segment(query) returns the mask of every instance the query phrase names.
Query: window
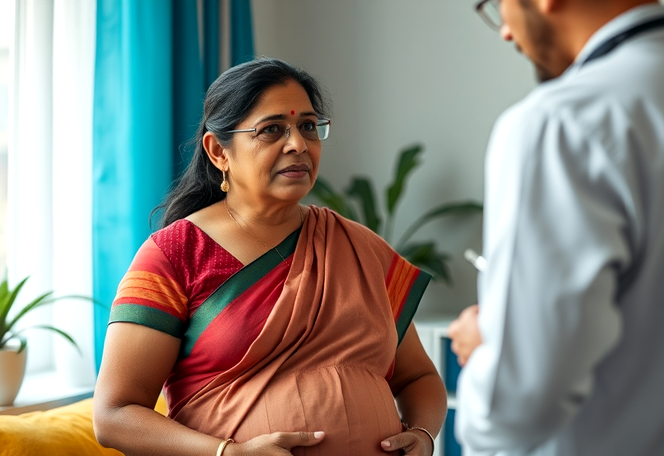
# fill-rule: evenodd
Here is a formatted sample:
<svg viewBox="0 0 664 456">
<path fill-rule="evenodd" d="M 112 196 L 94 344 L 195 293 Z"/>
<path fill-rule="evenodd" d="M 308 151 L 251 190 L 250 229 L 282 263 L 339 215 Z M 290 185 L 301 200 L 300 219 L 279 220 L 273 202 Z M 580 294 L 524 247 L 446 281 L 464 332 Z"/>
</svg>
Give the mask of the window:
<svg viewBox="0 0 664 456">
<path fill-rule="evenodd" d="M 10 58 L 9 54 L 11 37 L 13 30 L 13 12 L 11 8 L 10 0 L 0 0 L 0 275 L 4 280 L 7 263 L 7 205 L 8 183 L 8 144 L 9 136 L 8 132 L 9 124 L 9 84 Z"/>
<path fill-rule="evenodd" d="M 26 276 L 30 277 L 22 292 L 27 300 L 50 290 L 57 295 L 92 295 L 91 213 L 92 157 L 92 123 L 96 2 L 81 0 L 26 2 L 18 0 L 0 0 L 1 7 L 12 11 L 0 11 L 0 33 L 13 28 L 9 41 L 8 76 L 8 140 L 5 187 L 6 210 L 2 223 L 6 239 L 2 244 L 8 278 L 13 286 Z M 72 335 L 83 352 L 83 357 L 62 338 L 50 332 L 36 330 L 24 333 L 28 339 L 28 376 L 53 371 L 70 383 L 90 384 L 94 382 L 92 307 L 90 303 L 69 300 L 43 307 L 27 315 L 25 325 L 44 324 L 53 325 Z M 9 28 L 3 22 L 13 20 Z"/>
</svg>

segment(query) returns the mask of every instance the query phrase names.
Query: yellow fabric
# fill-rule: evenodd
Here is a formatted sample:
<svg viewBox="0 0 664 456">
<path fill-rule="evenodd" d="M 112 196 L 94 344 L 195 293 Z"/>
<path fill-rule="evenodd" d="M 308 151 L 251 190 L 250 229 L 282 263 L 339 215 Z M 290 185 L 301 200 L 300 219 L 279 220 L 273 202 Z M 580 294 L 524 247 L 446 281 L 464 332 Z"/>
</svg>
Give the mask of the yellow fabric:
<svg viewBox="0 0 664 456">
<path fill-rule="evenodd" d="M 120 452 L 102 447 L 95 438 L 92 425 L 92 399 L 88 399 L 70 405 L 42 412 L 34 412 L 16 416 L 0 416 L 0 456 L 48 455 L 53 456 L 88 455 L 111 456 L 122 456 Z"/>
<path fill-rule="evenodd" d="M 154 410 L 165 416 L 167 416 L 168 412 L 167 405 L 166 401 L 163 395 L 160 395 L 158 399 L 157 403 Z"/>
<path fill-rule="evenodd" d="M 34 412 L 16 416 L 0 416 L 0 456 L 40 456 L 44 455 L 55 456 L 123 456 L 119 451 L 102 447 L 96 440 L 93 430 L 92 421 L 93 399 L 86 399 L 70 405 L 41 412 Z M 164 398 L 160 397 L 155 409 L 162 414 L 166 415 L 166 406 Z"/>
</svg>

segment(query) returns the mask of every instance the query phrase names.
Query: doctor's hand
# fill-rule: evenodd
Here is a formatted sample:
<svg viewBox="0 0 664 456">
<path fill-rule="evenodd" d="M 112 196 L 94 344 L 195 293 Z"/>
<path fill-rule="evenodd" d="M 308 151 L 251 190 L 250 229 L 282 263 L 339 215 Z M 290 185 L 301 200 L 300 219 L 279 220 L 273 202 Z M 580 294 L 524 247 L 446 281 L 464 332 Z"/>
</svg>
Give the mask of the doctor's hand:
<svg viewBox="0 0 664 456">
<path fill-rule="evenodd" d="M 450 324 L 448 331 L 448 335 L 452 341 L 451 346 L 452 351 L 457 355 L 459 364 L 463 367 L 472 353 L 482 342 L 481 336 L 478 323 L 478 315 L 479 309 L 478 305 L 473 305 L 463 310 L 457 319 Z"/>
</svg>

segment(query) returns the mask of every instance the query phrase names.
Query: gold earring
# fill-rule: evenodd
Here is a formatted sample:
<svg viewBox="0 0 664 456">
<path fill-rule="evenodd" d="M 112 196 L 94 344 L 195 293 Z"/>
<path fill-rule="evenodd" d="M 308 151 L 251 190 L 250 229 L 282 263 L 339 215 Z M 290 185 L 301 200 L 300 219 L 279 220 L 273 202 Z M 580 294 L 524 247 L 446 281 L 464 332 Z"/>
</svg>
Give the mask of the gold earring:
<svg viewBox="0 0 664 456">
<path fill-rule="evenodd" d="M 229 183 L 226 178 L 226 172 L 222 170 L 223 179 L 221 184 L 220 187 L 221 191 L 225 193 L 227 193 L 228 192 L 230 187 Z"/>
</svg>

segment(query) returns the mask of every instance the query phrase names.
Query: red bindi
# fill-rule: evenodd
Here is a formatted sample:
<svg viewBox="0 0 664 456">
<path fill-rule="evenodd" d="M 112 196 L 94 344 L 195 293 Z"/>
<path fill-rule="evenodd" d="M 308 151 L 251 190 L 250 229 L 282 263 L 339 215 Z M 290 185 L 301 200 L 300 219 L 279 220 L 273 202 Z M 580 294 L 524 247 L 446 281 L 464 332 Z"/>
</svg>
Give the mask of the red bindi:
<svg viewBox="0 0 664 456">
<path fill-rule="evenodd" d="M 291 115 L 294 115 L 295 113 L 295 111 L 293 110 L 291 110 Z"/>
</svg>

